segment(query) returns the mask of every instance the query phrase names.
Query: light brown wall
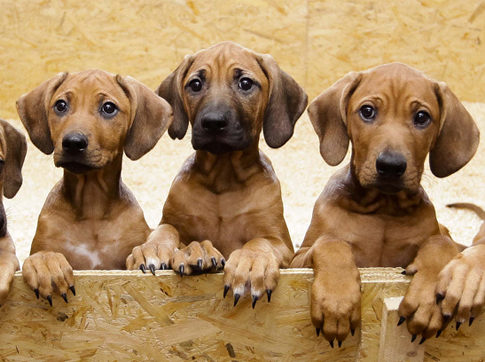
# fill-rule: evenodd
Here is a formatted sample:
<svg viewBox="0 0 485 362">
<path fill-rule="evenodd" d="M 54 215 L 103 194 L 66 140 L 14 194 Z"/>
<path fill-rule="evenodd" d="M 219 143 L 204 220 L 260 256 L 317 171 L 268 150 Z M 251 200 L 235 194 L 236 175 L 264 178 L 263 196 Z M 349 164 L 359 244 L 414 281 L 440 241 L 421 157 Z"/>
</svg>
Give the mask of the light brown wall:
<svg viewBox="0 0 485 362">
<path fill-rule="evenodd" d="M 131 75 L 154 88 L 180 62 L 184 55 L 222 40 L 233 40 L 261 52 L 271 53 L 286 71 L 293 75 L 305 87 L 311 99 L 348 71 L 363 69 L 385 62 L 402 61 L 418 67 L 433 77 L 446 81 L 462 100 L 485 102 L 485 1 L 427 0 L 382 1 L 318 0 L 298 1 L 292 0 L 190 1 L 161 0 L 129 1 L 100 0 L 94 1 L 64 0 L 0 0 L 0 118 L 17 118 L 14 102 L 22 94 L 57 72 L 68 70 L 73 71 L 98 67 L 113 72 Z"/>
</svg>

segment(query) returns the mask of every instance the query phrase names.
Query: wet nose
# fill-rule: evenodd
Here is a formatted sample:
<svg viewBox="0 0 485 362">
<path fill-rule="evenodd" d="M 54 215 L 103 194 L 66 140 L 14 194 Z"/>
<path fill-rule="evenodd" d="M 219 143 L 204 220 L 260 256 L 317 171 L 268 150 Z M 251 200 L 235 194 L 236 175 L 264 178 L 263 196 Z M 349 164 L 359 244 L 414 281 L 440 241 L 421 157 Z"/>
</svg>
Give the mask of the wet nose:
<svg viewBox="0 0 485 362">
<path fill-rule="evenodd" d="M 379 175 L 385 177 L 396 178 L 402 176 L 406 170 L 407 164 L 405 157 L 400 153 L 387 151 L 380 153 L 376 161 L 376 169 Z"/>
<path fill-rule="evenodd" d="M 201 125 L 204 130 L 211 132 L 220 132 L 224 130 L 227 126 L 228 124 L 227 118 L 224 113 L 218 112 L 210 112 L 203 116 L 201 120 Z"/>
<path fill-rule="evenodd" d="M 80 133 L 75 132 L 77 133 L 70 133 L 64 136 L 63 140 L 62 141 L 62 146 L 64 151 L 70 153 L 79 153 L 84 152 L 88 145 L 88 140 L 86 136 Z"/>
</svg>

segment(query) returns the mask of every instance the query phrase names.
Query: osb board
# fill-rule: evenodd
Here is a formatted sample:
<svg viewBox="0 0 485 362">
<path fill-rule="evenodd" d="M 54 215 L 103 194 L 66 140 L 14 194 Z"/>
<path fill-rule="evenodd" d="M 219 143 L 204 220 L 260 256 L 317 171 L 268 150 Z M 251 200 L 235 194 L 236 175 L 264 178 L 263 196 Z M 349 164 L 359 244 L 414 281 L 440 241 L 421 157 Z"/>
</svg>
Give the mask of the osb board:
<svg viewBox="0 0 485 362">
<path fill-rule="evenodd" d="M 54 306 L 50 308 L 46 301 L 36 300 L 33 292 L 27 288 L 18 273 L 7 301 L 0 309 L 0 358 L 7 360 L 31 359 L 58 360 L 85 358 L 95 360 L 147 359 L 152 360 L 266 360 L 322 360 L 343 361 L 360 360 L 373 361 L 377 357 L 383 297 L 403 295 L 409 279 L 400 274 L 401 269 L 362 269 L 363 293 L 362 301 L 363 317 L 363 328 L 343 343 L 343 347 L 331 349 L 322 336 L 316 337 L 309 315 L 309 293 L 313 275 L 311 269 L 282 270 L 281 279 L 270 304 L 265 300 L 259 301 L 253 311 L 249 298 L 243 298 L 234 308 L 232 295 L 222 299 L 222 274 L 216 274 L 182 278 L 169 271 L 157 273 L 157 277 L 139 272 L 76 272 L 77 297 L 70 296 L 69 304 L 54 296 Z M 426 360 L 471 361 L 484 349 L 479 342 L 485 335 L 485 319 L 479 318 L 472 327 L 462 327 L 459 332 L 452 332 L 449 326 L 442 338 L 426 341 Z"/>
</svg>

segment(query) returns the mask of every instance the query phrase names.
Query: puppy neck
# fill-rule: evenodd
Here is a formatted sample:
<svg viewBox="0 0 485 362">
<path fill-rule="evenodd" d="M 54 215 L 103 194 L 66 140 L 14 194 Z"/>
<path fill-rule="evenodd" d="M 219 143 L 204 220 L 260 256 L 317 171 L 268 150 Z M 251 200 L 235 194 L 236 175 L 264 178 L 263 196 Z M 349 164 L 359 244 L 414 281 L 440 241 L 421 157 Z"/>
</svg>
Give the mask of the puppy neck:
<svg viewBox="0 0 485 362">
<path fill-rule="evenodd" d="M 102 218 L 109 214 L 111 207 L 111 202 L 120 198 L 121 169 L 122 159 L 122 152 L 114 160 L 106 165 L 102 168 L 89 171 L 85 173 L 76 174 L 64 169 L 64 174 L 62 182 L 62 189 L 65 197 L 72 207 L 74 212 L 78 218 Z"/>
</svg>

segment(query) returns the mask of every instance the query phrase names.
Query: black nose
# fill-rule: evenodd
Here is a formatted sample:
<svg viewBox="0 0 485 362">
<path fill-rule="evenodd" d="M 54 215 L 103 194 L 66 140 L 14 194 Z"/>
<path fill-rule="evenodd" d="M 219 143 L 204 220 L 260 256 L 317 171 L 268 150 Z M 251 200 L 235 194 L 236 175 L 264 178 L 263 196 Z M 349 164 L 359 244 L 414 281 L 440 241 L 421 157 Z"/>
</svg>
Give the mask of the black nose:
<svg viewBox="0 0 485 362">
<path fill-rule="evenodd" d="M 401 154 L 396 152 L 385 151 L 385 152 L 380 153 L 376 161 L 376 169 L 379 175 L 386 177 L 392 177 L 396 178 L 402 176 L 406 170 L 407 164 L 405 157 Z"/>
<path fill-rule="evenodd" d="M 66 135 L 65 135 L 62 141 L 62 146 L 64 151 L 70 153 L 80 153 L 84 151 L 87 147 L 88 145 L 88 140 L 85 135 L 84 135 L 80 133 L 70 133 Z"/>
<path fill-rule="evenodd" d="M 228 124 L 227 118 L 225 114 L 221 112 L 210 112 L 208 113 L 202 117 L 201 121 L 201 125 L 204 130 L 214 132 L 220 132 L 224 130 L 227 126 Z"/>
</svg>

